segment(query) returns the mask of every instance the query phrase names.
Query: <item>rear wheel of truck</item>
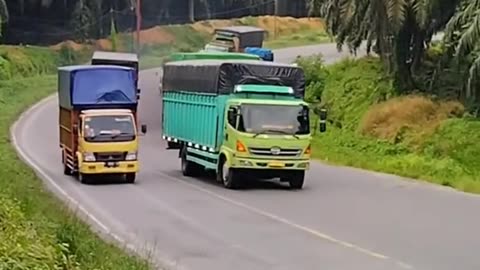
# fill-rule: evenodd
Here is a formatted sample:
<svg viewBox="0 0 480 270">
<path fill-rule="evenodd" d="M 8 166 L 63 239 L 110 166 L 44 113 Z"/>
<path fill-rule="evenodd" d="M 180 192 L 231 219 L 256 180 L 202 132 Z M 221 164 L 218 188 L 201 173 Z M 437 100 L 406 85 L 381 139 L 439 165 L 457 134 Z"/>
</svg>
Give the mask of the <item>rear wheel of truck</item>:
<svg viewBox="0 0 480 270">
<path fill-rule="evenodd" d="M 224 157 L 222 157 L 217 172 L 217 179 L 221 180 L 221 181 L 226 188 L 231 189 L 236 189 L 240 187 L 238 173 L 239 172 L 232 168 L 229 168 L 226 161 Z"/>
<path fill-rule="evenodd" d="M 181 154 L 181 164 L 182 174 L 185 176 L 193 177 L 199 175 L 202 168 L 197 164 L 191 161 L 187 160 L 187 152 L 186 148 L 183 148 Z"/>
<path fill-rule="evenodd" d="M 304 184 L 305 172 L 303 171 L 299 171 L 297 172 L 293 172 L 291 175 L 290 174 L 286 180 L 289 182 L 289 185 L 291 189 L 302 189 Z"/>
<path fill-rule="evenodd" d="M 127 183 L 131 184 L 135 183 L 136 177 L 136 173 L 128 173 L 125 175 L 126 181 Z"/>
<path fill-rule="evenodd" d="M 62 157 L 63 171 L 64 175 L 72 176 L 73 175 L 73 171 L 72 169 L 68 167 L 65 157 L 65 154 L 62 150 Z"/>
</svg>

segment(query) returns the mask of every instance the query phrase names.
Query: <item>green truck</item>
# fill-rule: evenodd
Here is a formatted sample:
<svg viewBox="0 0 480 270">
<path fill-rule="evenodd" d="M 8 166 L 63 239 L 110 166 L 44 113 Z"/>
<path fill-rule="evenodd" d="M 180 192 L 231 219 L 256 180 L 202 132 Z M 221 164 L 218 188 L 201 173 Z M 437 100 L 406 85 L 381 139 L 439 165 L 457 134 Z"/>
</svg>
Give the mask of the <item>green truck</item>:
<svg viewBox="0 0 480 270">
<path fill-rule="evenodd" d="M 309 168 L 311 149 L 310 110 L 308 104 L 303 100 L 305 88 L 305 79 L 303 70 L 296 66 L 271 62 L 233 59 L 229 60 L 215 60 L 188 60 L 165 63 L 163 67 L 164 72 L 162 84 L 162 125 L 163 139 L 178 145 L 182 171 L 185 176 L 198 176 L 206 170 L 216 171 L 216 179 L 226 187 L 231 189 L 241 187 L 245 179 L 271 179 L 279 177 L 281 181 L 288 182 L 292 189 L 301 189 L 304 183 L 305 171 Z M 320 116 L 320 131 L 324 133 L 326 112 Z"/>
<path fill-rule="evenodd" d="M 198 52 L 183 52 L 175 53 L 171 54 L 168 60 L 173 61 L 193 60 L 208 59 L 225 59 L 229 60 L 234 59 L 257 60 L 262 60 L 258 55 L 249 54 L 245 53 L 223 52 L 213 51 L 200 51 Z"/>
</svg>

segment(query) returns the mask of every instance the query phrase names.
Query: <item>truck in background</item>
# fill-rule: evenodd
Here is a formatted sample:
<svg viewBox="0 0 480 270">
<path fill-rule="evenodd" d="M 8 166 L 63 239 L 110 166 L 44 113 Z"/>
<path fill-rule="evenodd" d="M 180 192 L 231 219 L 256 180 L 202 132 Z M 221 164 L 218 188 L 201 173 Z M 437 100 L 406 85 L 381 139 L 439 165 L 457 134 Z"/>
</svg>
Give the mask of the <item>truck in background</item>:
<svg viewBox="0 0 480 270">
<path fill-rule="evenodd" d="M 78 66 L 58 67 L 59 134 L 64 174 L 69 175 L 77 175 L 80 182 L 89 183 L 96 175 L 124 175 L 128 183 L 134 183 L 139 169 L 138 153 L 137 108 L 138 103 L 135 82 L 135 72 L 133 68 L 105 65 L 82 65 Z M 142 125 L 142 133 L 146 133 L 147 125 Z"/>
<path fill-rule="evenodd" d="M 91 65 L 114 65 L 128 67 L 135 69 L 135 86 L 137 90 L 137 99 L 140 99 L 140 95 L 141 91 L 138 85 L 139 83 L 139 60 L 137 54 L 131 53 L 110 52 L 106 51 L 95 51 L 92 56 L 91 61 Z"/>
<path fill-rule="evenodd" d="M 172 54 L 168 57 L 168 61 L 178 61 L 189 60 L 212 59 L 236 59 L 255 60 L 259 60 L 257 61 L 263 60 L 257 55 L 244 53 L 240 53 L 215 51 L 200 51 L 198 52 L 181 52 Z"/>
<path fill-rule="evenodd" d="M 260 28 L 248 26 L 229 26 L 231 27 L 216 28 L 214 34 L 212 41 L 205 46 L 205 51 L 241 52 L 257 55 L 265 61 L 274 61 L 274 55 L 272 51 L 263 47 L 263 43 L 265 34 L 265 30 Z"/>
<path fill-rule="evenodd" d="M 268 179 L 279 177 L 281 181 L 288 182 L 292 189 L 301 189 L 304 183 L 305 171 L 309 168 L 311 149 L 310 110 L 308 104 L 303 100 L 305 88 L 305 78 L 302 68 L 290 65 L 270 62 L 246 60 L 190 60 L 164 63 L 162 102 L 163 106 L 162 121 L 163 138 L 180 146 L 179 154 L 182 172 L 186 176 L 197 176 L 206 169 L 215 171 L 217 180 L 227 188 L 238 188 L 247 178 Z M 321 114 L 320 132 L 326 131 L 325 123 L 326 113 Z"/>
</svg>

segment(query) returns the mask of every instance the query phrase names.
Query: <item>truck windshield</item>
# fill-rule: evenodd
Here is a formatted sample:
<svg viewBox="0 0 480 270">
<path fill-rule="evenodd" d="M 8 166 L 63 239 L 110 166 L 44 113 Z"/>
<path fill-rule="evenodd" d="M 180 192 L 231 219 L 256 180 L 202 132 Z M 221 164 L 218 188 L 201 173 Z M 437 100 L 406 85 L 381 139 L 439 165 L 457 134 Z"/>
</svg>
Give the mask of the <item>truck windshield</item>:
<svg viewBox="0 0 480 270">
<path fill-rule="evenodd" d="M 239 131 L 258 134 L 280 134 L 303 135 L 310 133 L 309 116 L 309 110 L 307 106 L 275 105 L 264 105 L 249 104 L 241 106 L 241 112 L 240 121 L 238 127 Z"/>
<path fill-rule="evenodd" d="M 84 119 L 84 128 L 83 132 L 85 140 L 89 142 L 126 141 L 130 141 L 135 139 L 136 135 L 134 124 L 131 116 L 119 116 L 110 115 L 106 116 L 89 116 Z"/>
</svg>

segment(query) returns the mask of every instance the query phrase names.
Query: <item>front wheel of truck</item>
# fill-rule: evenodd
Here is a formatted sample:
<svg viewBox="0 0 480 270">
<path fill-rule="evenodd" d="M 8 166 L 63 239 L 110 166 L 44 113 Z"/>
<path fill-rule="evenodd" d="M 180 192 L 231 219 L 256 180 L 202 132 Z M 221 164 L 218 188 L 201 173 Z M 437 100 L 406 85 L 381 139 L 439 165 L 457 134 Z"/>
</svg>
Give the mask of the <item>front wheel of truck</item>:
<svg viewBox="0 0 480 270">
<path fill-rule="evenodd" d="M 221 180 L 221 181 L 226 188 L 231 189 L 236 189 L 240 187 L 238 173 L 235 169 L 229 168 L 226 161 L 224 157 L 222 157 L 217 172 L 217 179 Z"/>
<path fill-rule="evenodd" d="M 291 189 L 302 189 L 304 184 L 305 172 L 306 171 L 297 171 L 299 172 L 294 172 L 290 175 L 288 176 L 286 180 L 289 182 L 289 185 Z"/>
<path fill-rule="evenodd" d="M 82 173 L 78 173 L 78 179 L 80 183 L 85 184 L 89 184 L 91 183 L 90 178 L 90 176 Z"/>
<path fill-rule="evenodd" d="M 136 177 L 136 173 L 128 173 L 125 175 L 126 181 L 128 184 L 132 184 L 135 183 Z"/>
</svg>

